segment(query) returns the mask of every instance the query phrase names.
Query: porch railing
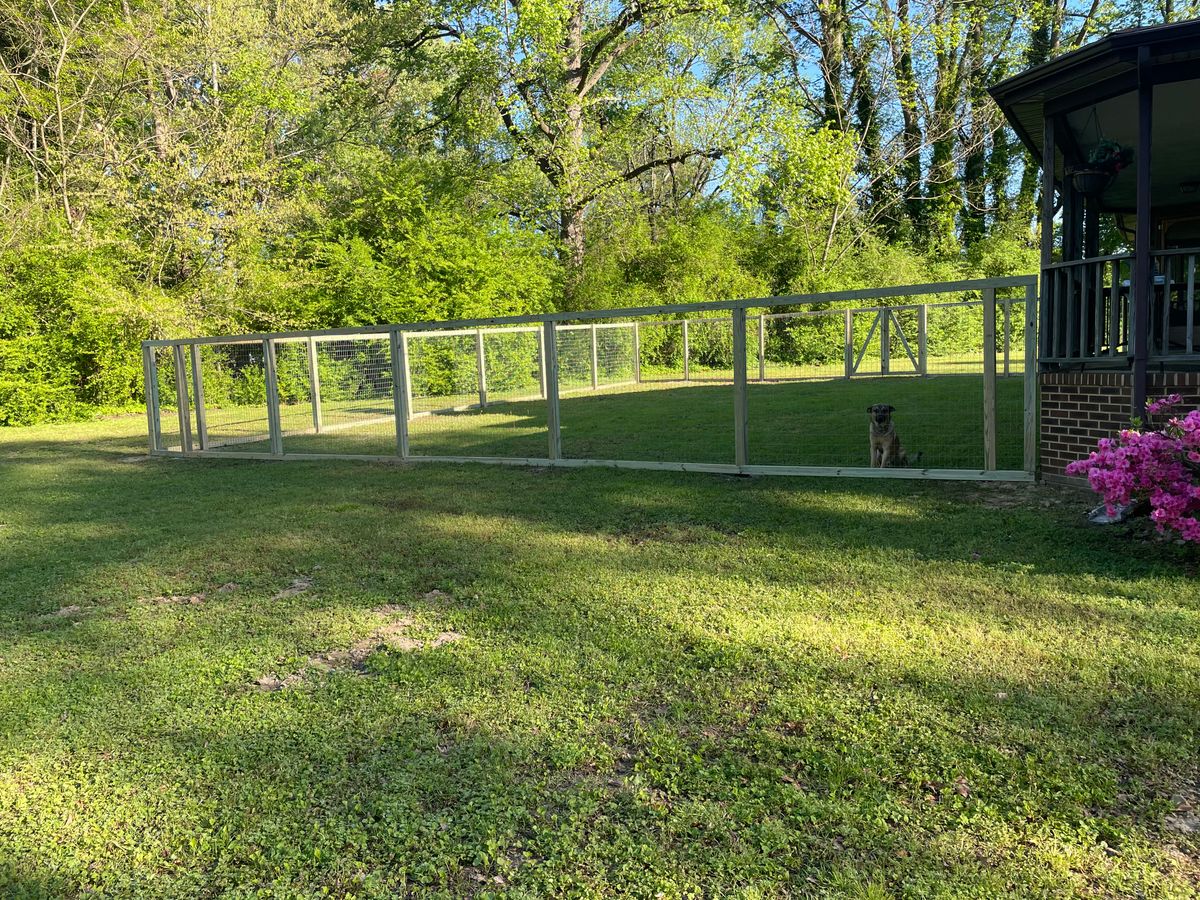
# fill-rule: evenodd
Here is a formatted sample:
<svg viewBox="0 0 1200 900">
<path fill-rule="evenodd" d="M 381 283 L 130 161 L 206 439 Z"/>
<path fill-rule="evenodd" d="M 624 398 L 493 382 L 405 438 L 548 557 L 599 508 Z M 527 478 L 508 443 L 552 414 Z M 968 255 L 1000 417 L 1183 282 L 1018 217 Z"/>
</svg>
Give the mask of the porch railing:
<svg viewBox="0 0 1200 900">
<path fill-rule="evenodd" d="M 1134 254 L 1126 253 L 1053 264 L 1043 269 L 1044 302 L 1042 306 L 1040 361 L 1059 365 L 1084 362 L 1124 361 L 1128 355 L 1132 328 L 1146 327 L 1150 362 L 1200 362 L 1200 311 L 1197 294 L 1197 260 L 1200 248 L 1153 252 L 1149 321 L 1144 327 L 1132 323 Z"/>
</svg>

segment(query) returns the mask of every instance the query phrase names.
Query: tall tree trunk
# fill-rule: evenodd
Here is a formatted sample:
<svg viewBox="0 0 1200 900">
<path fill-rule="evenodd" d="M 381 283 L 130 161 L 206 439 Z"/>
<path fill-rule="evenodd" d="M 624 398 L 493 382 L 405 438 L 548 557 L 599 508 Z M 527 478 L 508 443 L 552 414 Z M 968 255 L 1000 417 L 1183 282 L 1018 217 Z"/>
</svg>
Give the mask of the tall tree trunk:
<svg viewBox="0 0 1200 900">
<path fill-rule="evenodd" d="M 918 86 L 914 69 L 912 27 L 909 18 L 909 0 L 898 0 L 894 28 L 896 32 L 892 47 L 894 75 L 903 122 L 902 159 L 900 166 L 902 201 L 911 229 L 919 236 L 924 230 L 924 211 L 921 197 L 922 171 L 921 152 L 924 140 L 917 99 Z"/>
<path fill-rule="evenodd" d="M 560 205 L 560 238 L 563 248 L 563 260 L 567 269 L 565 285 L 566 300 L 571 300 L 580 280 L 585 248 L 584 202 L 580 196 L 582 189 L 581 170 L 585 139 L 583 111 L 584 97 L 583 45 L 584 9 L 583 0 L 575 0 L 567 29 L 564 51 L 565 124 L 559 137 L 562 141 L 562 177 Z"/>
</svg>

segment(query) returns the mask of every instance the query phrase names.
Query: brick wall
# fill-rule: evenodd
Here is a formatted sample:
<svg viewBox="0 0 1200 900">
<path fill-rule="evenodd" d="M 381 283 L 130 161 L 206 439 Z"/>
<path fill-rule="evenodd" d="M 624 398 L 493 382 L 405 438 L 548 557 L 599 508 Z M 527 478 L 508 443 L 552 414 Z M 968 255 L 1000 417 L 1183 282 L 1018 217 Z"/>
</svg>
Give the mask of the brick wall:
<svg viewBox="0 0 1200 900">
<path fill-rule="evenodd" d="M 1053 478 L 1062 477 L 1064 467 L 1070 462 L 1086 456 L 1095 446 L 1097 439 L 1111 436 L 1129 423 L 1132 392 L 1132 377 L 1130 372 L 1049 372 L 1040 374 L 1041 435 L 1040 458 L 1041 475 Z M 1200 372 L 1148 374 L 1148 396 L 1151 400 L 1174 391 L 1182 394 L 1187 402 L 1200 407 Z"/>
</svg>

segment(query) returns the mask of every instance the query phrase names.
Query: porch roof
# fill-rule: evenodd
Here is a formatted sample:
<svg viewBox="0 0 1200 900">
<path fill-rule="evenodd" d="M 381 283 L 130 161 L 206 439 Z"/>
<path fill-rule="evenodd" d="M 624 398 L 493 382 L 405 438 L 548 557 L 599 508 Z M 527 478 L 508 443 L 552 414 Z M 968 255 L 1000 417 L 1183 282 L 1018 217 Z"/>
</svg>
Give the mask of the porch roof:
<svg viewBox="0 0 1200 900">
<path fill-rule="evenodd" d="M 1063 178 L 1065 168 L 1083 165 L 1090 147 L 1103 137 L 1131 147 L 1137 144 L 1136 96 L 1139 52 L 1145 47 L 1155 88 L 1152 143 L 1154 149 L 1152 191 L 1156 208 L 1195 206 L 1199 198 L 1196 182 L 1200 182 L 1200 56 L 1200 19 L 1175 24 L 1122 30 L 996 84 L 989 91 L 1024 144 L 1039 162 L 1043 162 L 1043 124 L 1047 116 L 1058 116 L 1064 127 L 1057 141 L 1064 157 L 1054 159 L 1056 180 Z M 1132 211 L 1136 205 L 1134 172 L 1122 173 L 1104 194 L 1103 207 L 1118 211 Z"/>
</svg>

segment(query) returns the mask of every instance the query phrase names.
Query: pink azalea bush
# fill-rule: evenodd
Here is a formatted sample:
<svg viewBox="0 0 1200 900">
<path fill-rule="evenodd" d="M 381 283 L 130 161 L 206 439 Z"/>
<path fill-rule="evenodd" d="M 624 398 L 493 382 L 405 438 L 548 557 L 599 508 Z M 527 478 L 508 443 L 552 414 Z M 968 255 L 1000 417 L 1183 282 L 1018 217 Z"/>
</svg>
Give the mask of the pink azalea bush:
<svg viewBox="0 0 1200 900">
<path fill-rule="evenodd" d="M 1086 458 L 1070 464 L 1065 470 L 1068 475 L 1086 475 L 1092 489 L 1101 495 L 1110 513 L 1118 507 L 1141 501 L 1148 501 L 1151 518 L 1160 532 L 1173 531 L 1186 541 L 1200 543 L 1200 408 L 1183 415 L 1169 415 L 1183 402 L 1180 394 L 1172 394 L 1147 405 L 1148 417 L 1167 415 L 1166 421 L 1158 427 L 1148 426 L 1123 430 L 1116 438 L 1099 440 L 1097 449 Z"/>
</svg>

